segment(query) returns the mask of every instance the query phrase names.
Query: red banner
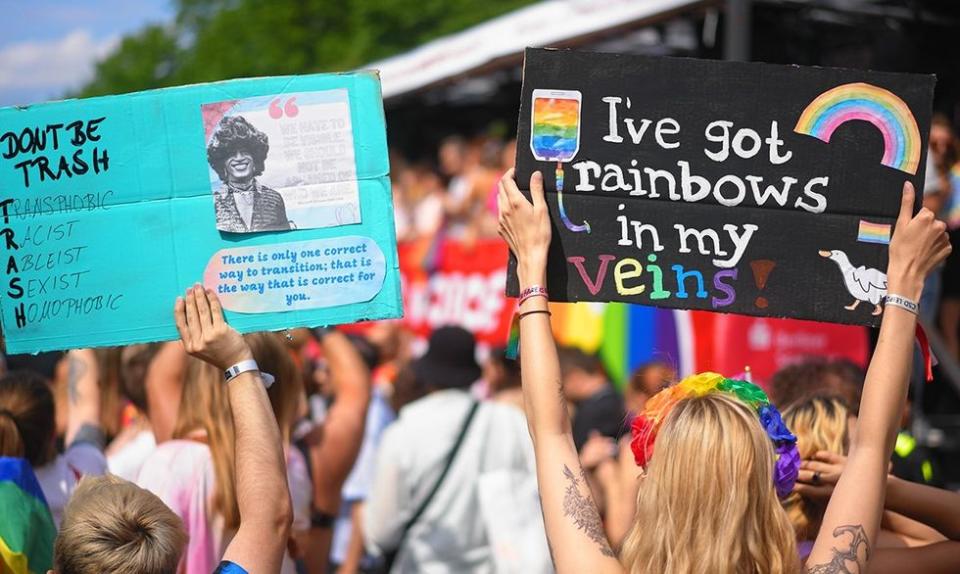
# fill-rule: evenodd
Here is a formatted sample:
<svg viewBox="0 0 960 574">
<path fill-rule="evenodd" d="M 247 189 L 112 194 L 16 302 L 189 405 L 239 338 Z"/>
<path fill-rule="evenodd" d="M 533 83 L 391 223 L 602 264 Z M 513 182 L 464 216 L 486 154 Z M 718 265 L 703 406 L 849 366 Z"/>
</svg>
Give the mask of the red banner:
<svg viewBox="0 0 960 574">
<path fill-rule="evenodd" d="M 748 365 L 755 380 L 762 383 L 768 382 L 774 373 L 784 367 L 811 357 L 834 358 L 846 358 L 861 366 L 866 366 L 869 351 L 868 330 L 862 327 L 799 320 L 752 317 L 731 314 L 697 313 L 702 316 L 699 324 L 695 322 L 694 329 L 696 340 L 697 370 L 711 370 L 730 375 L 742 373 Z"/>
<path fill-rule="evenodd" d="M 508 249 L 501 240 L 492 239 L 467 243 L 447 240 L 435 245 L 421 242 L 403 243 L 398 246 L 403 293 L 406 326 L 419 337 L 427 338 L 434 329 L 449 325 L 460 326 L 474 333 L 479 343 L 491 346 L 501 346 L 505 344 L 513 311 L 513 301 L 504 297 Z"/>
</svg>

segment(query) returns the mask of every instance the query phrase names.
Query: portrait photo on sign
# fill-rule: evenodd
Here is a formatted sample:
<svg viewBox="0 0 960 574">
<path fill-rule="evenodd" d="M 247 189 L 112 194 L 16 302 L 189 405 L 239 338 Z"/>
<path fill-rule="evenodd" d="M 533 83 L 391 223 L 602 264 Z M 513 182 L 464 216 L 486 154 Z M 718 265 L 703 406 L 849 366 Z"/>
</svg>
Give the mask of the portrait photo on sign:
<svg viewBox="0 0 960 574">
<path fill-rule="evenodd" d="M 201 106 L 210 179 L 218 230 L 229 233 L 247 233 L 329 227 L 360 223 L 361 218 L 350 108 L 347 89 L 280 94 L 208 103 Z"/>
</svg>

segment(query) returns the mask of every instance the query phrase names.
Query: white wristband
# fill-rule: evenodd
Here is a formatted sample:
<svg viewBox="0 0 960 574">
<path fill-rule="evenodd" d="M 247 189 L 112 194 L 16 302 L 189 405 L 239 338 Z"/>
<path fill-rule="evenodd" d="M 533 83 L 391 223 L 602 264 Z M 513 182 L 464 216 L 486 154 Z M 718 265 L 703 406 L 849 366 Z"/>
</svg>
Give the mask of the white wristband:
<svg viewBox="0 0 960 574">
<path fill-rule="evenodd" d="M 884 298 L 884 304 L 899 307 L 917 316 L 919 311 L 919 306 L 915 301 L 899 295 L 893 294 L 887 294 Z"/>
<path fill-rule="evenodd" d="M 275 378 L 271 375 L 260 370 L 255 360 L 249 359 L 237 363 L 228 368 L 224 372 L 225 382 L 229 382 L 244 372 L 259 371 L 265 388 L 269 388 L 275 382 Z"/>
</svg>

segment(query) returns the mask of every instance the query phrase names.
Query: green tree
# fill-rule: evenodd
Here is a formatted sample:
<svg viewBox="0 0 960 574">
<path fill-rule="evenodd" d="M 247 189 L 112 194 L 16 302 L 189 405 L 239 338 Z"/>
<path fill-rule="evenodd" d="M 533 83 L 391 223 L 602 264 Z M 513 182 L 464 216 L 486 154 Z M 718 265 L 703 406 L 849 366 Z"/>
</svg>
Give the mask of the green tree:
<svg viewBox="0 0 960 574">
<path fill-rule="evenodd" d="M 175 37 L 168 29 L 158 26 L 148 26 L 135 35 L 125 37 L 113 53 L 97 64 L 95 75 L 92 81 L 80 90 L 78 96 L 82 97 L 133 91 L 174 85 L 173 70 L 179 54 Z"/>
<path fill-rule="evenodd" d="M 315 0 L 178 0 L 176 20 L 167 27 L 152 26 L 124 39 L 117 50 L 97 65 L 95 78 L 80 91 L 82 97 L 241 77 L 349 70 L 420 45 L 436 37 L 458 31 L 531 2 L 525 0 Z"/>
</svg>

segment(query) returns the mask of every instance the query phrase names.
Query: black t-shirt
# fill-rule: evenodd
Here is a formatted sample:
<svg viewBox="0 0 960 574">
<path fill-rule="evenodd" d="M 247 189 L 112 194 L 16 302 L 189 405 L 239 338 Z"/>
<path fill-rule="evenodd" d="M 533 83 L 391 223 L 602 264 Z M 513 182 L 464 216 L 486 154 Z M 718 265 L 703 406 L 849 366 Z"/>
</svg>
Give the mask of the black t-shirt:
<svg viewBox="0 0 960 574">
<path fill-rule="evenodd" d="M 617 439 L 624 434 L 626 427 L 626 415 L 624 402 L 621 396 L 609 383 L 604 388 L 585 400 L 578 403 L 572 424 L 572 431 L 576 447 L 578 452 L 588 439 L 591 432 L 595 430 L 604 436 Z"/>
</svg>

